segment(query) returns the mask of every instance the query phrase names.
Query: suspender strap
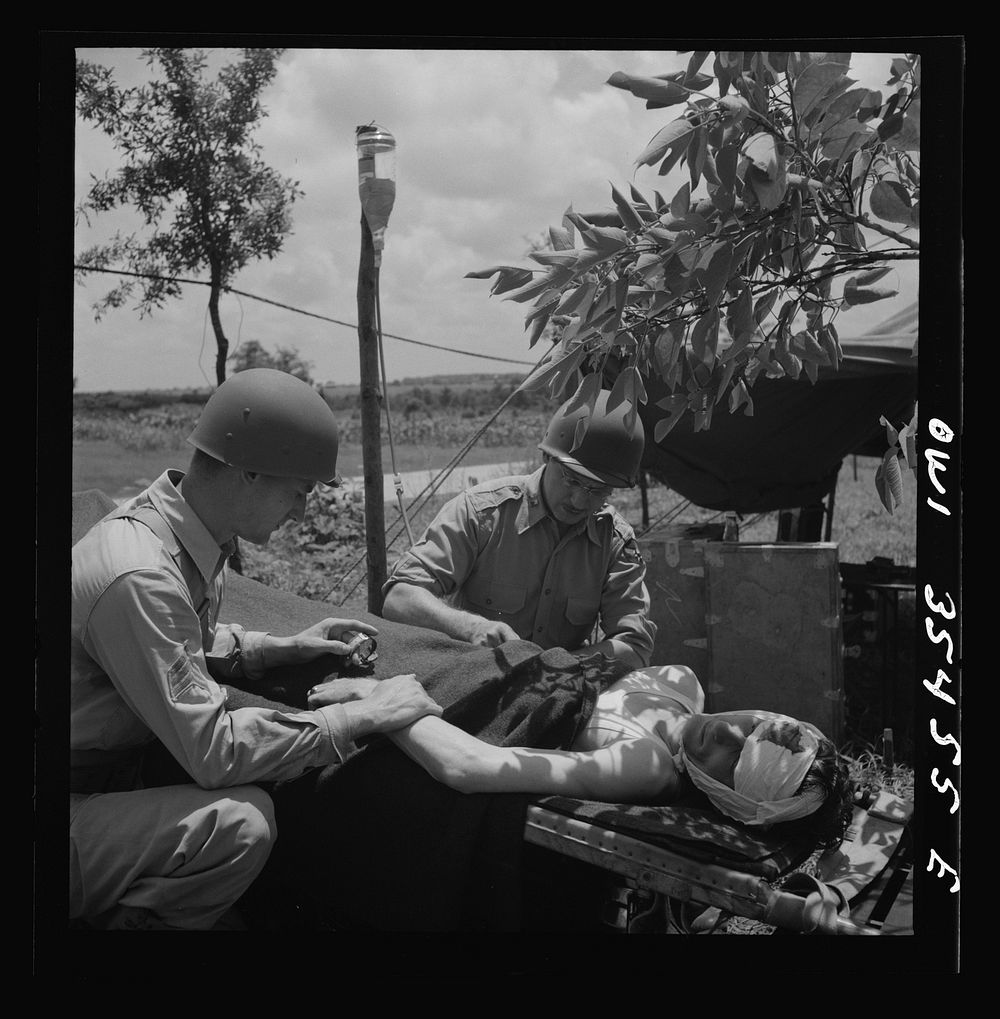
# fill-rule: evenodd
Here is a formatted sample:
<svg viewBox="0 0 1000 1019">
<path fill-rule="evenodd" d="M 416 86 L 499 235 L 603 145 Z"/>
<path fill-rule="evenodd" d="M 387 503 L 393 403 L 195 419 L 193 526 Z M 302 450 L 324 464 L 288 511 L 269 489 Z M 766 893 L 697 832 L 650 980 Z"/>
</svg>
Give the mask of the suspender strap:
<svg viewBox="0 0 1000 1019">
<path fill-rule="evenodd" d="M 209 590 L 204 578 L 191 557 L 182 548 L 169 524 L 159 513 L 152 504 L 143 504 L 129 510 L 111 514 L 108 519 L 118 518 L 135 520 L 150 529 L 161 541 L 167 554 L 173 559 L 183 576 L 200 621 L 203 639 L 206 649 L 209 645 L 208 616 L 210 605 Z"/>
<path fill-rule="evenodd" d="M 173 558 L 180 549 L 176 537 L 169 525 L 152 504 L 144 504 L 127 511 L 122 510 L 109 515 L 108 519 L 132 519 L 144 524 L 148 528 L 157 536 L 168 550 Z"/>
</svg>

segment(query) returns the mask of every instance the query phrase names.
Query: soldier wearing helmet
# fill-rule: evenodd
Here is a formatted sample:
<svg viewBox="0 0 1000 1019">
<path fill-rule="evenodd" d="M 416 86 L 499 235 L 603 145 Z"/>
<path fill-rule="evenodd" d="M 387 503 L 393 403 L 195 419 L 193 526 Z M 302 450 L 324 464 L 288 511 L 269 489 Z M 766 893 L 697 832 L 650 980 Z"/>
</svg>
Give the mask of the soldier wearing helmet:
<svg viewBox="0 0 1000 1019">
<path fill-rule="evenodd" d="M 601 391 L 592 409 L 569 400 L 554 414 L 540 446 L 545 464 L 531 475 L 504 478 L 475 486 L 446 504 L 416 544 L 396 564 L 384 587 L 383 616 L 389 619 L 432 628 L 480 646 L 494 646 L 509 640 L 527 639 L 543 647 L 561 647 L 584 654 L 599 650 L 633 668 L 648 666 L 655 636 L 643 562 L 630 525 L 606 502 L 614 489 L 636 485 L 644 443 L 642 424 L 635 414 L 630 428 L 627 403 L 608 409 L 609 392 Z M 599 623 L 600 640 L 591 641 Z"/>
<path fill-rule="evenodd" d="M 210 929 L 247 887 L 266 861 L 275 832 L 271 800 L 255 783 L 290 778 L 306 770 L 342 761 L 362 735 L 389 730 L 440 710 L 411 675 L 386 680 L 364 699 L 294 713 L 253 707 L 228 712 L 225 693 L 213 677 L 258 676 L 271 667 L 307 662 L 325 653 L 347 653 L 352 639 L 376 630 L 361 621 L 327 618 L 297 635 L 282 637 L 218 623 L 228 559 L 237 537 L 262 545 L 285 520 L 303 520 L 308 495 L 316 483 L 337 484 L 338 433 L 331 409 L 306 382 L 272 369 L 252 369 L 232 375 L 209 399 L 189 440 L 195 448 L 187 474 L 170 469 L 140 494 L 98 522 L 72 549 L 70 915 L 100 927 Z M 139 778 L 144 751 L 158 740 L 191 777 L 191 784 L 142 789 Z"/>
</svg>

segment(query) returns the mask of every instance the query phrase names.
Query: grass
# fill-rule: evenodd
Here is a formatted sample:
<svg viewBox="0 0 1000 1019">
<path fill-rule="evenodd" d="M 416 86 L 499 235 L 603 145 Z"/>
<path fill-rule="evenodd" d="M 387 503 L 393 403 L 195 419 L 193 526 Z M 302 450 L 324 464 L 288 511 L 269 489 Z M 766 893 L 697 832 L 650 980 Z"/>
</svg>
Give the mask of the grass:
<svg viewBox="0 0 1000 1019">
<path fill-rule="evenodd" d="M 113 411 L 88 403 L 77 409 L 74 419 L 73 490 L 96 487 L 119 499 L 135 493 L 169 466 L 185 467 L 192 449 L 185 441 L 199 414 L 198 403 L 180 403 Z M 832 539 L 838 542 L 841 562 L 864 563 L 876 556 L 887 557 L 899 565 L 915 566 L 916 544 L 916 501 L 912 476 L 904 475 L 904 501 L 891 516 L 882 506 L 875 493 L 874 478 L 877 458 L 848 458 L 841 469 L 834 507 Z M 487 419 L 487 415 L 467 410 L 394 416 L 392 452 L 383 429 L 382 465 L 384 473 L 391 473 L 394 451 L 396 468 L 401 471 L 442 469 Z M 464 464 L 522 463 L 528 466 L 540 462 L 536 444 L 547 422 L 548 412 L 542 409 L 517 410 L 510 407 L 487 431 L 467 455 Z M 341 413 L 342 439 L 339 462 L 342 475 L 359 476 L 364 472 L 359 422 L 355 414 Z M 655 526 L 666 514 L 669 520 L 684 500 L 663 486 L 652 483 L 649 489 L 649 523 Z M 740 521 L 742 541 L 773 541 L 777 535 L 777 512 Z M 619 511 L 639 530 L 644 526 L 639 489 L 616 491 L 614 502 Z M 677 521 L 696 522 L 721 519 L 721 514 L 688 505 Z"/>
<path fill-rule="evenodd" d="M 139 490 L 168 466 L 185 467 L 192 451 L 186 440 L 197 414 L 196 406 L 187 405 L 176 415 L 152 411 L 114 415 L 78 414 L 74 424 L 73 490 L 96 487 L 120 499 Z M 841 562 L 865 563 L 875 556 L 886 556 L 899 565 L 915 566 L 916 507 L 911 476 L 904 480 L 908 496 L 893 515 L 888 514 L 875 494 L 874 475 L 879 460 L 872 458 L 847 459 L 841 469 L 835 501 L 832 537 L 839 544 Z M 447 464 L 485 418 L 438 414 L 432 419 L 394 429 L 395 465 L 399 471 L 438 470 Z M 529 467 L 541 461 L 535 443 L 545 423 L 545 412 L 522 412 L 509 421 L 501 421 L 466 455 L 465 464 L 519 463 Z M 348 423 L 339 456 L 340 471 L 348 477 L 363 474 L 363 456 L 356 429 Z M 654 527 L 665 514 L 672 514 L 684 500 L 665 487 L 654 483 L 649 488 L 649 521 Z M 772 541 L 777 537 L 777 513 L 769 513 L 740 521 L 741 540 Z M 644 526 L 639 489 L 616 491 L 614 502 L 619 511 L 640 531 Z M 719 513 L 687 505 L 678 520 L 697 522 L 723 519 Z M 393 461 L 388 443 L 383 436 L 382 464 L 384 473 L 390 473 Z M 435 435 L 449 435 L 451 442 L 434 442 Z M 504 441 L 496 442 L 496 426 L 501 428 Z"/>
<path fill-rule="evenodd" d="M 329 600 L 347 611 L 366 609 L 366 585 L 358 563 L 364 561 L 363 504 L 319 491 L 313 498 L 313 518 L 300 528 L 284 527 L 265 548 L 244 547 L 245 570 L 256 579 L 307 597 Z M 78 410 L 74 420 L 73 489 L 99 488 L 116 499 L 134 495 L 169 466 L 185 467 L 192 451 L 186 441 L 199 411 L 198 404 L 180 404 L 112 412 L 89 406 Z M 880 504 L 873 485 L 877 459 L 846 460 L 838 480 L 832 534 L 842 562 L 864 563 L 876 556 L 888 557 L 900 565 L 915 566 L 916 512 L 910 477 L 909 498 L 890 516 Z M 400 471 L 437 470 L 445 466 L 486 419 L 484 415 L 468 416 L 468 411 L 407 418 L 394 425 L 395 466 Z M 527 410 L 501 417 L 466 457 L 464 464 L 518 463 L 529 469 L 541 462 L 535 443 L 547 420 L 546 410 Z M 665 486 L 651 482 L 648 491 L 648 524 L 654 528 L 663 520 L 690 523 L 722 520 L 722 514 L 692 506 Z M 344 476 L 361 476 L 364 467 L 356 419 L 345 414 L 339 465 Z M 775 541 L 778 529 L 777 512 L 740 520 L 740 538 L 745 541 Z M 645 529 L 639 489 L 616 491 L 614 505 L 639 532 Z M 389 566 L 401 552 L 405 534 L 395 503 L 386 507 Z M 418 535 L 447 497 L 433 496 L 408 513 L 413 534 Z M 383 435 L 383 471 L 390 474 L 393 461 L 388 443 Z M 322 530 L 331 521 L 339 521 L 336 542 Z M 354 527 L 341 526 L 349 517 Z"/>
<path fill-rule="evenodd" d="M 123 498 L 140 490 L 157 477 L 169 466 L 184 467 L 190 459 L 191 447 L 150 450 L 129 449 L 113 439 L 91 439 L 74 441 L 72 470 L 73 490 L 79 491 L 91 488 L 97 488 L 114 498 Z"/>
</svg>

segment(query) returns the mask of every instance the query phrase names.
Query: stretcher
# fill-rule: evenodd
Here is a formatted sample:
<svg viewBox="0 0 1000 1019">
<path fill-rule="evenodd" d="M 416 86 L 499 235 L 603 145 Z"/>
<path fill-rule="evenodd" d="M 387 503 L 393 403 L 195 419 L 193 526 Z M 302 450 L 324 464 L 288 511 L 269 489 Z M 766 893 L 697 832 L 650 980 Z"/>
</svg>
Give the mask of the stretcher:
<svg viewBox="0 0 1000 1019">
<path fill-rule="evenodd" d="M 875 935 L 902 882 L 890 881 L 867 920 L 858 919 L 868 890 L 888 869 L 905 877 L 912 804 L 883 790 L 869 804 L 858 803 L 841 846 L 816 860 L 813 875 L 795 869 L 812 855 L 812 845 L 795 836 L 758 836 L 703 809 L 678 807 L 648 808 L 576 801 L 560 797 L 544 797 L 528 807 L 525 841 L 617 875 L 620 886 L 620 915 L 608 921 L 626 932 L 708 933 L 721 917 L 743 917 L 787 932 L 846 935 Z M 698 915 L 700 925 L 684 918 Z"/>
<path fill-rule="evenodd" d="M 791 832 L 756 833 L 709 809 L 688 806 L 652 807 L 598 803 L 555 796 L 539 797 L 528 807 L 524 832 L 525 842 L 609 873 L 619 889 L 617 928 L 626 932 L 653 931 L 695 933 L 712 930 L 712 916 L 744 917 L 786 932 L 849 935 L 876 935 L 908 872 L 912 804 L 885 791 L 855 806 L 852 822 L 840 847 L 819 857 L 811 874 L 797 868 L 814 855 L 812 844 Z M 329 606 L 268 589 L 237 576 L 228 595 L 237 618 L 251 626 L 263 626 L 263 616 L 279 630 L 294 632 L 328 614 Z M 73 494 L 73 541 L 115 505 L 101 492 Z M 871 888 L 884 886 L 873 909 L 868 899 Z"/>
</svg>

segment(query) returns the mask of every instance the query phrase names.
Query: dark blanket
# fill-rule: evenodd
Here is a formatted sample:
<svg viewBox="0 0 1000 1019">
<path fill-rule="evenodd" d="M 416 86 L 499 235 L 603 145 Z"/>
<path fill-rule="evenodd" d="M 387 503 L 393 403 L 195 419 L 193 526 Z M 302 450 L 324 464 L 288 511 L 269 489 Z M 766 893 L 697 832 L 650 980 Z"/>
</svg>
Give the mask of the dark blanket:
<svg viewBox="0 0 1000 1019">
<path fill-rule="evenodd" d="M 268 787 L 276 805 L 278 837 L 272 856 L 247 905 L 257 921 L 270 928 L 321 927 L 394 931 L 517 930 L 520 925 L 520 873 L 527 796 L 456 793 L 435 781 L 382 736 L 375 738 L 346 762 Z M 495 745 L 567 748 L 592 712 L 599 690 L 624 670 L 598 657 L 582 663 L 561 649 L 543 650 L 525 640 L 481 650 L 432 632 L 363 615 L 380 630 L 376 679 L 411 671 L 443 707 L 445 719 Z M 225 604 L 224 619 L 283 635 L 298 631 L 337 609 L 278 592 L 236 576 Z M 229 688 L 230 707 L 267 704 L 304 707 L 307 689 L 327 675 L 346 674 L 332 657 L 307 668 L 275 670 L 250 689 Z"/>
<path fill-rule="evenodd" d="M 376 737 L 344 765 L 313 771 L 293 781 L 267 786 L 275 801 L 279 836 L 270 860 L 248 901 L 252 919 L 270 929 L 318 928 L 431 931 L 517 929 L 522 920 L 522 870 L 524 817 L 529 797 L 518 795 L 464 795 L 436 783 L 384 738 Z M 584 667 L 560 650 L 543 651 L 529 642 L 513 642 L 496 649 L 479 649 L 428 630 L 408 626 L 363 613 L 358 617 L 378 628 L 379 655 L 372 674 L 378 678 L 414 672 L 445 710 L 444 718 L 496 745 L 568 748 L 592 711 L 597 693 L 621 671 L 595 660 Z M 774 880 L 807 858 L 815 843 L 790 824 L 759 833 L 727 820 L 695 790 L 675 805 L 657 807 L 608 804 L 560 797 L 541 797 L 542 806 L 692 857 Z M 310 601 L 234 575 L 223 609 L 223 619 L 284 636 L 341 611 L 331 604 Z M 306 690 L 324 678 L 348 673 L 340 659 L 329 657 L 302 667 L 278 669 L 244 689 L 227 685 L 230 706 L 306 707 Z M 186 780 L 165 753 L 150 760 L 149 784 Z"/>
</svg>

